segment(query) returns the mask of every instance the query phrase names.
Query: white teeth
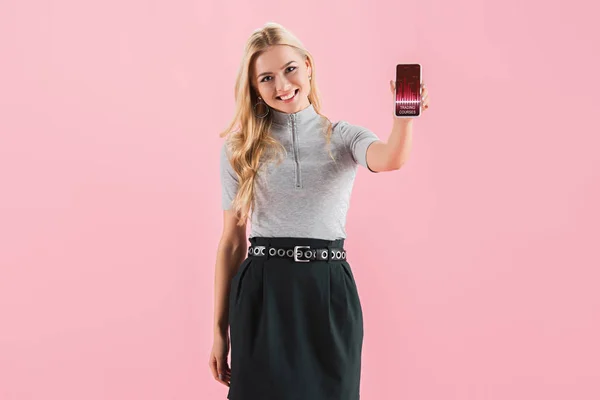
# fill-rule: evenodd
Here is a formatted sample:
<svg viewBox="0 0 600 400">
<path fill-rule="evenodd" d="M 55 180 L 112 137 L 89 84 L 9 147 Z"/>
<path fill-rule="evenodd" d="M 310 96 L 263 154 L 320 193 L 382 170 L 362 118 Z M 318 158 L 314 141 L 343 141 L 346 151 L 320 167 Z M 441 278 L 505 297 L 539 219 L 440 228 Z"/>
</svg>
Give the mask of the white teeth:
<svg viewBox="0 0 600 400">
<path fill-rule="evenodd" d="M 294 96 L 296 92 L 294 91 L 293 93 L 286 97 L 280 97 L 280 99 L 285 100 L 287 100 L 293 97 Z"/>
</svg>

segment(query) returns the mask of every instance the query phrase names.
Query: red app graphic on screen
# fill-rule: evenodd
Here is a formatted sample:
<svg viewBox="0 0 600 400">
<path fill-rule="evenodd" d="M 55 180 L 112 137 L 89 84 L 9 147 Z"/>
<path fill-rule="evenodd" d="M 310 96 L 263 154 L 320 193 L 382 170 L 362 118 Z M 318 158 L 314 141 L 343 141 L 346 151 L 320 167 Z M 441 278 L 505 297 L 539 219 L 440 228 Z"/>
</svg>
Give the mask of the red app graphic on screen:
<svg viewBox="0 0 600 400">
<path fill-rule="evenodd" d="M 394 104 L 395 112 L 395 116 L 399 118 L 406 117 L 412 118 L 420 116 L 421 106 L 421 64 L 398 64 L 396 67 L 396 87 Z"/>
</svg>

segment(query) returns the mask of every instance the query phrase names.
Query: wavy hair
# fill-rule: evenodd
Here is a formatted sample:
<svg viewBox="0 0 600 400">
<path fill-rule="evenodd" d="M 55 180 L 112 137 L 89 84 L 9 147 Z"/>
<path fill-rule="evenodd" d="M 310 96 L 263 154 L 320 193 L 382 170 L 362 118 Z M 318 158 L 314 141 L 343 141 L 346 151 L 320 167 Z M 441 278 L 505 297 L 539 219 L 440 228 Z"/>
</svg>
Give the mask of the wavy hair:
<svg viewBox="0 0 600 400">
<path fill-rule="evenodd" d="M 251 212 L 254 208 L 254 185 L 256 177 L 262 162 L 270 160 L 274 155 L 278 156 L 281 162 L 282 153 L 286 153 L 286 148 L 269 134 L 272 124 L 272 113 L 261 119 L 255 115 L 253 106 L 257 102 L 259 94 L 257 89 L 251 84 L 255 60 L 272 45 L 286 45 L 291 47 L 310 63 L 311 69 L 310 91 L 308 98 L 317 114 L 321 116 L 325 123 L 324 133 L 328 148 L 331 142 L 332 126 L 331 121 L 320 112 L 321 104 L 317 81 L 315 65 L 312 55 L 292 33 L 279 24 L 270 22 L 253 32 L 246 43 L 242 60 L 238 70 L 234 91 L 235 99 L 235 112 L 232 120 L 224 131 L 220 133 L 220 137 L 226 136 L 226 144 L 230 162 L 238 178 L 238 188 L 237 193 L 232 203 L 232 207 L 238 216 L 238 225 L 242 226 L 250 216 Z M 329 148 L 330 158 L 335 159 Z"/>
</svg>

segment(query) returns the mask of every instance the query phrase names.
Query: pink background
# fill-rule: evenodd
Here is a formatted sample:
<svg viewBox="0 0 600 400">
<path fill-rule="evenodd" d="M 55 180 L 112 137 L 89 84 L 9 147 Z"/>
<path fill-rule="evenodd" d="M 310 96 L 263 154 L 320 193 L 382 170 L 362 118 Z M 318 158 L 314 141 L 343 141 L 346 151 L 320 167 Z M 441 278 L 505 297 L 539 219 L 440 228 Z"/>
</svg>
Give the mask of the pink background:
<svg viewBox="0 0 600 400">
<path fill-rule="evenodd" d="M 599 283 L 600 190 L 598 102 L 597 7 L 589 1 L 519 1 L 323 2 L 255 2 L 33 1 L 2 0 L 0 10 L 0 400 L 108 400 L 225 399 L 227 388 L 214 381 L 207 365 L 213 333 L 214 264 L 222 223 L 218 166 L 219 133 L 232 117 L 234 80 L 247 36 L 268 21 L 280 22 L 298 36 L 314 55 L 325 115 L 368 127 L 386 140 L 392 125 L 392 95 L 388 87 L 396 63 L 421 62 L 432 105 L 415 123 L 412 155 L 401 171 L 373 174 L 360 168 L 348 217 L 347 247 L 363 305 L 365 324 L 361 399 L 483 399 L 600 399 L 600 306 Z"/>
</svg>

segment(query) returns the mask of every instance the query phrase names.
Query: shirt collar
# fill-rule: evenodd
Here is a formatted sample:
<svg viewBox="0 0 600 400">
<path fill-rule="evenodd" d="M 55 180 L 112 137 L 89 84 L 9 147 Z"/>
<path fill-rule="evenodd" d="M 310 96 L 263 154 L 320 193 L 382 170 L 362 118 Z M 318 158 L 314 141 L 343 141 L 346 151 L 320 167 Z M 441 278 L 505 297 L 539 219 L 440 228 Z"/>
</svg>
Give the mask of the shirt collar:
<svg viewBox="0 0 600 400">
<path fill-rule="evenodd" d="M 301 124 L 315 120 L 321 117 L 314 108 L 313 104 L 310 104 L 309 106 L 295 113 L 284 113 L 273 108 L 269 109 L 272 114 L 272 122 L 279 125 L 286 125 L 293 120 L 297 124 Z"/>
</svg>

